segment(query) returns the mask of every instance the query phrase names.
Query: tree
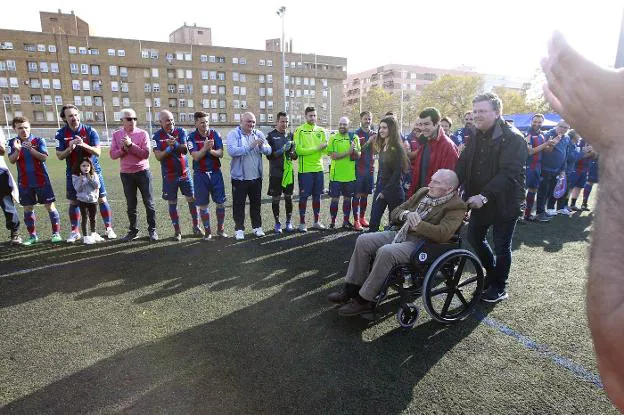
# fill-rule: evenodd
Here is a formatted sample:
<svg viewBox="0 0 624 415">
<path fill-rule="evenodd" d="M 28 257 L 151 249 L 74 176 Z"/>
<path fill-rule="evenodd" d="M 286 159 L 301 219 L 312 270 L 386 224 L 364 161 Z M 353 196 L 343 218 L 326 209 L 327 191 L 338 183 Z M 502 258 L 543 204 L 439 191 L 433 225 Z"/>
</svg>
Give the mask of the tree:
<svg viewBox="0 0 624 415">
<path fill-rule="evenodd" d="M 424 88 L 419 99 L 419 108 L 434 107 L 438 109 L 443 116 L 448 116 L 455 120 L 463 120 L 464 113 L 472 109 L 472 100 L 483 88 L 483 79 L 477 75 L 444 75 Z"/>
<path fill-rule="evenodd" d="M 388 92 L 379 87 L 375 87 L 370 89 L 367 94 L 362 96 L 362 111 L 370 111 L 373 115 L 373 119 L 374 123 L 378 123 L 385 113 L 390 111 L 399 116 L 400 106 L 400 96 L 395 95 Z M 358 101 L 352 105 L 344 109 L 345 114 L 351 119 L 351 125 L 354 129 L 359 122 L 360 105 Z"/>
<path fill-rule="evenodd" d="M 503 112 L 506 114 L 514 114 L 532 112 L 527 102 L 526 89 L 519 90 L 506 88 L 501 86 L 497 86 L 493 88 L 492 92 L 498 95 L 503 104 Z"/>
</svg>

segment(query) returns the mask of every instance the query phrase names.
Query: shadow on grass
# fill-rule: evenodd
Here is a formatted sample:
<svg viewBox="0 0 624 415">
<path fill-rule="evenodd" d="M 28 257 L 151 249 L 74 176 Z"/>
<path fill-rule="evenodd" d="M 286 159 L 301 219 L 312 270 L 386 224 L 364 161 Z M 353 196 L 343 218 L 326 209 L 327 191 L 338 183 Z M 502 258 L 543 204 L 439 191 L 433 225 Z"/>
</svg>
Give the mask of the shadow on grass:
<svg viewBox="0 0 624 415">
<path fill-rule="evenodd" d="M 295 261 L 283 256 L 268 257 L 257 265 L 240 266 L 213 254 L 210 262 L 217 272 L 204 273 L 202 268 L 186 275 L 187 281 L 179 281 L 181 285 L 213 284 L 210 289 L 280 285 L 279 289 L 274 295 L 213 321 L 158 340 L 125 350 L 9 404 L 3 410 L 9 413 L 54 413 L 126 411 L 136 413 L 172 412 L 179 413 L 401 413 L 411 404 L 414 388 L 443 356 L 477 327 L 479 322 L 472 318 L 453 326 L 446 327 L 428 320 L 408 332 L 398 328 L 385 332 L 363 319 L 342 318 L 325 302 L 327 291 L 318 289 L 339 277 L 346 267 L 342 262 L 353 243 L 339 243 L 320 249 L 319 244 L 302 248 Z M 256 243 L 229 247 L 241 261 L 260 255 L 263 246 Z M 144 285 L 152 280 L 136 267 L 128 281 L 142 280 Z M 164 256 L 161 248 L 153 257 Z M 228 268 L 227 278 L 219 274 Z"/>
</svg>

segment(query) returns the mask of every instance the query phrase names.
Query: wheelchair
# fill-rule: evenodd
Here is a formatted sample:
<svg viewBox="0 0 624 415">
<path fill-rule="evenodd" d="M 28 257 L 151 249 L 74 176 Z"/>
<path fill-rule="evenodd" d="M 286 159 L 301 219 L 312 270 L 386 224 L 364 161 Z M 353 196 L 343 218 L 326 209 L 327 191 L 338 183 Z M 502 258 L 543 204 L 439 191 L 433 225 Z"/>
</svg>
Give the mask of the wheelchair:
<svg viewBox="0 0 624 415">
<path fill-rule="evenodd" d="M 421 242 L 411 255 L 409 263 L 396 265 L 392 268 L 374 302 L 375 309 L 387 298 L 390 288 L 397 292 L 399 299 L 399 308 L 395 316 L 402 328 L 413 328 L 420 313 L 414 301 L 421 296 L 425 309 L 432 319 L 444 324 L 451 324 L 462 320 L 472 313 L 480 300 L 484 285 L 484 272 L 480 261 L 474 253 L 461 247 L 461 238 L 460 234 L 463 224 L 450 241 L 446 243 Z"/>
</svg>

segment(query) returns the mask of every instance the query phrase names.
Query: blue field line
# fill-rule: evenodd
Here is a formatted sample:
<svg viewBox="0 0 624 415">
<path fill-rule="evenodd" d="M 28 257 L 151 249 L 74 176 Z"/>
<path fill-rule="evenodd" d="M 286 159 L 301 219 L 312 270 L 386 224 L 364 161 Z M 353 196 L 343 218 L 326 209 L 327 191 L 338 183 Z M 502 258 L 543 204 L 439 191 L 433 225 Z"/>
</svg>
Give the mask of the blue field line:
<svg viewBox="0 0 624 415">
<path fill-rule="evenodd" d="M 569 359 L 559 355 L 550 350 L 547 346 L 536 342 L 526 336 L 521 334 L 502 323 L 489 317 L 477 310 L 475 317 L 486 325 L 499 331 L 504 334 L 509 336 L 515 339 L 519 342 L 526 348 L 537 352 L 544 357 L 550 360 L 557 365 L 565 368 L 572 372 L 577 377 L 583 380 L 591 383 L 600 388 L 604 388 L 600 376 L 587 370 L 581 365 L 576 363 Z"/>
</svg>

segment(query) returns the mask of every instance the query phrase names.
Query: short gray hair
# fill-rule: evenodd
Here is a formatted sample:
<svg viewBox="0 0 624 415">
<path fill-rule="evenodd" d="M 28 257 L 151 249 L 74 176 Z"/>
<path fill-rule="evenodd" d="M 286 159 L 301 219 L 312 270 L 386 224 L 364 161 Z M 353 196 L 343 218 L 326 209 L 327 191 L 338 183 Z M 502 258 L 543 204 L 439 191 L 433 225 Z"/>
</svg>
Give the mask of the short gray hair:
<svg viewBox="0 0 624 415">
<path fill-rule="evenodd" d="M 122 121 L 124 117 L 128 115 L 132 115 L 136 117 L 136 112 L 134 109 L 130 108 L 125 108 L 121 110 L 122 117 Z"/>
<path fill-rule="evenodd" d="M 493 109 L 494 110 L 502 113 L 503 104 L 501 99 L 495 93 L 489 92 L 478 95 L 473 99 L 472 103 L 481 102 L 485 101 L 490 103 Z"/>
</svg>

